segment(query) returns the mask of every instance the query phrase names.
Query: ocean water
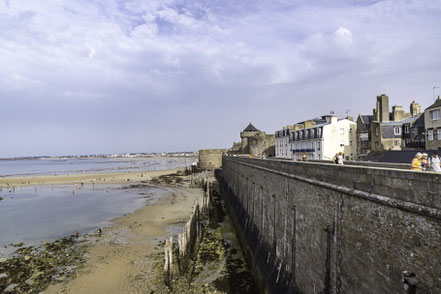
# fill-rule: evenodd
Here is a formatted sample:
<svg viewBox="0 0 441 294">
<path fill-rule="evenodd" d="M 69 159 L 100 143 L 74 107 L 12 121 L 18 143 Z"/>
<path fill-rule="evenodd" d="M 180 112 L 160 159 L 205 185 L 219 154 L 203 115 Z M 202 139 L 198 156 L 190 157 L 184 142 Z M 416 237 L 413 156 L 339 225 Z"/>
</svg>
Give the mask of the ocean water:
<svg viewBox="0 0 441 294">
<path fill-rule="evenodd" d="M 197 159 L 193 157 L 149 157 L 147 158 L 87 158 L 57 159 L 22 159 L 0 160 L 0 176 L 4 177 L 17 176 L 42 175 L 68 174 L 75 173 L 95 173 L 118 172 L 146 170 L 162 170 L 178 168 L 189 166 Z"/>
<path fill-rule="evenodd" d="M 35 187 L 29 186 L 21 187 L 13 192 L 3 189 L 0 194 L 4 198 L 0 202 L 0 255 L 9 253 L 14 247 L 4 248 L 9 245 L 24 242 L 26 246 L 37 245 L 42 242 L 55 240 L 62 237 L 73 235 L 77 231 L 81 234 L 110 225 L 109 219 L 130 213 L 142 206 L 147 205 L 169 192 L 167 189 L 151 187 L 126 189 L 122 186 L 114 185 L 86 185 L 76 188 L 72 185 L 55 185 L 53 189 L 49 186 Z"/>
<path fill-rule="evenodd" d="M 64 185 L 54 185 L 53 188 L 49 185 L 25 186 L 17 187 L 13 190 L 0 188 L 0 195 L 3 199 L 0 203 L 0 256 L 9 256 L 16 248 L 9 245 L 23 242 L 27 246 L 38 245 L 42 242 L 51 241 L 72 235 L 77 231 L 81 234 L 95 230 L 109 225 L 111 219 L 131 212 L 158 199 L 171 192 L 168 188 L 153 187 L 131 188 L 127 189 L 125 185 L 100 185 L 85 184 L 84 186 Z M 80 173 L 145 170 L 164 170 L 189 166 L 196 159 L 192 158 L 146 158 L 144 159 L 92 159 L 46 160 L 10 160 L 0 161 L 0 171 L 3 176 Z"/>
</svg>

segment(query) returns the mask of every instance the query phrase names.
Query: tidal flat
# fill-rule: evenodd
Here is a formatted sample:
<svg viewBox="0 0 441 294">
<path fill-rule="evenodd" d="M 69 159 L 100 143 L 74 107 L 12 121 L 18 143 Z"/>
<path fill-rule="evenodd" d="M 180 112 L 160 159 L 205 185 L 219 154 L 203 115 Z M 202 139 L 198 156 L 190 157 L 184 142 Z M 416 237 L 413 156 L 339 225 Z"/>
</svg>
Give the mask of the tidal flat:
<svg viewBox="0 0 441 294">
<path fill-rule="evenodd" d="M 133 223 L 127 223 L 127 220 L 137 216 L 142 208 L 155 209 L 151 206 L 166 199 L 171 199 L 173 203 L 182 194 L 177 191 L 182 184 L 180 178 L 175 189 L 153 186 L 163 182 L 163 175 L 176 172 L 170 171 L 135 173 L 127 173 L 123 175 L 107 174 L 105 179 L 95 175 L 89 177 L 94 181 L 107 181 L 116 180 L 117 185 L 84 184 L 84 177 L 72 183 L 70 178 L 58 185 L 43 183 L 39 177 L 40 186 L 11 186 L 11 190 L 3 188 L 1 192 L 5 194 L 0 204 L 0 219 L 1 240 L 0 275 L 0 291 L 8 293 L 39 293 L 52 284 L 64 284 L 74 279 L 78 273 L 88 276 L 92 275 L 91 266 L 97 257 L 100 262 L 110 255 L 110 251 L 105 257 L 98 254 L 111 248 L 112 253 L 118 256 L 119 246 L 126 245 L 129 253 L 131 250 L 148 251 L 150 240 L 131 238 L 137 235 L 132 232 L 143 225 L 142 217 Z M 152 233 L 151 238 L 158 235 L 157 226 L 152 223 L 146 230 Z M 79 238 L 75 238 L 75 231 L 79 231 Z M 166 218 L 157 216 L 160 221 Z M 102 232 L 98 233 L 98 228 L 102 228 Z M 84 271 L 80 270 L 87 264 Z M 120 268 L 119 264 L 114 269 Z"/>
</svg>

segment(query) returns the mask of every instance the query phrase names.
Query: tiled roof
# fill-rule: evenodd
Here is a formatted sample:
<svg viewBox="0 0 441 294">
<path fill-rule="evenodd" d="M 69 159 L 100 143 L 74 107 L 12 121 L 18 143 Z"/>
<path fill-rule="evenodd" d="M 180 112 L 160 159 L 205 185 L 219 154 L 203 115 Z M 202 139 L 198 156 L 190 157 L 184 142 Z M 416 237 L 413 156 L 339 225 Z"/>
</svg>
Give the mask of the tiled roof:
<svg viewBox="0 0 441 294">
<path fill-rule="evenodd" d="M 370 125 L 372 120 L 373 120 L 373 115 L 360 115 L 360 116 L 362 120 L 365 125 Z"/>
<path fill-rule="evenodd" d="M 437 99 L 433 104 L 426 108 L 426 109 L 430 109 L 438 107 L 441 107 L 441 99 Z"/>
<path fill-rule="evenodd" d="M 250 123 L 243 131 L 244 132 L 251 132 L 260 131 L 255 127 L 253 126 L 251 122 Z"/>
</svg>

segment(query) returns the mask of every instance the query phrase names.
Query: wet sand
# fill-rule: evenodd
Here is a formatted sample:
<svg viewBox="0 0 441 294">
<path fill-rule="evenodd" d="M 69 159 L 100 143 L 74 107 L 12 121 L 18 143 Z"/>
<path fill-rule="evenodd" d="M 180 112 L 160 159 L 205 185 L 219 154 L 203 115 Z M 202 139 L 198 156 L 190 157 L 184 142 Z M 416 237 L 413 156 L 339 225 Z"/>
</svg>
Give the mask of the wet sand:
<svg viewBox="0 0 441 294">
<path fill-rule="evenodd" d="M 187 221 L 190 212 L 195 200 L 200 199 L 203 194 L 202 190 L 176 186 L 167 188 L 169 192 L 165 197 L 152 205 L 138 209 L 132 214 L 114 219 L 115 225 L 104 230 L 101 236 L 89 237 L 88 253 L 89 257 L 84 268 L 79 271 L 77 277 L 67 282 L 50 286 L 44 293 L 151 293 L 156 275 L 154 263 L 158 261 L 158 256 L 163 249 L 159 244 Z M 130 173 L 133 178 L 141 181 L 146 178 L 146 172 L 143 177 L 137 177 L 135 173 Z M 166 172 L 148 172 L 148 177 L 152 177 Z M 114 181 L 124 179 L 126 174 L 115 178 Z"/>
<path fill-rule="evenodd" d="M 154 171 L 121 172 L 109 173 L 94 173 L 58 175 L 25 176 L 17 177 L 4 177 L 0 178 L 0 188 L 6 188 L 26 185 L 69 184 L 81 184 L 79 183 L 90 184 L 94 183 L 97 184 L 109 183 L 113 184 L 134 183 L 150 180 L 153 177 L 157 177 L 163 175 L 177 172 L 179 170 L 183 170 L 181 169 L 164 170 Z"/>
</svg>

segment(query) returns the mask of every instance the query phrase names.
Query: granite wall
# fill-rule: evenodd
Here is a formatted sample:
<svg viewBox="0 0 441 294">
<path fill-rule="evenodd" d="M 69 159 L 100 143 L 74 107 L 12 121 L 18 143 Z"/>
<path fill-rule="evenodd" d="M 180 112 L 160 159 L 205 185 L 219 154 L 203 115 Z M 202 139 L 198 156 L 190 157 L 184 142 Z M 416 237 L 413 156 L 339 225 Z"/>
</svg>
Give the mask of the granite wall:
<svg viewBox="0 0 441 294">
<path fill-rule="evenodd" d="M 216 173 L 221 184 L 230 210 L 234 216 L 240 236 L 246 248 L 245 252 L 262 281 L 262 288 L 268 293 L 441 293 L 441 174 L 436 174 L 386 168 L 355 166 L 341 166 L 323 163 L 264 160 L 223 156 L 222 173 Z"/>
</svg>

